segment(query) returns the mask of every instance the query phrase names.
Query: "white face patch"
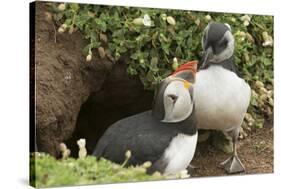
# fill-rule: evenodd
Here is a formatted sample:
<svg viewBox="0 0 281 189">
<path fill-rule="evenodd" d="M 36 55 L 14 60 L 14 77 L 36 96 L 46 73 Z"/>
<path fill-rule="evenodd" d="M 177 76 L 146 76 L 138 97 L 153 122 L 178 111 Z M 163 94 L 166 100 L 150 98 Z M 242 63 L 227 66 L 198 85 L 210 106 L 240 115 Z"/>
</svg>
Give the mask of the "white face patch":
<svg viewBox="0 0 281 189">
<path fill-rule="evenodd" d="M 179 122 L 185 120 L 192 112 L 193 108 L 193 104 L 188 88 L 187 84 L 184 81 L 176 80 L 170 83 L 167 87 L 164 93 L 163 98 L 165 112 L 165 116 L 162 122 Z M 170 98 L 173 97 L 175 98 Z"/>
<path fill-rule="evenodd" d="M 233 55 L 234 51 L 234 38 L 230 31 L 226 31 L 226 32 L 221 40 L 222 41 L 226 39 L 228 41 L 227 44 L 226 48 L 219 54 L 218 55 L 214 55 L 212 59 L 209 61 L 215 63 L 223 61 L 230 58 Z"/>
</svg>

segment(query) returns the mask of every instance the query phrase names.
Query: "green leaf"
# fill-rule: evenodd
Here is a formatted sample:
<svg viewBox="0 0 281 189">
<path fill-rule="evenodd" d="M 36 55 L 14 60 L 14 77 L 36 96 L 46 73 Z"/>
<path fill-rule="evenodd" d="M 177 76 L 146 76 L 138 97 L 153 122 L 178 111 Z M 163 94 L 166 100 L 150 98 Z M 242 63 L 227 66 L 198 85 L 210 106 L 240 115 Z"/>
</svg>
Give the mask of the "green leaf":
<svg viewBox="0 0 281 189">
<path fill-rule="evenodd" d="M 69 5 L 72 10 L 76 12 L 78 12 L 79 8 L 79 4 L 75 3 L 70 3 L 70 5 Z"/>
</svg>

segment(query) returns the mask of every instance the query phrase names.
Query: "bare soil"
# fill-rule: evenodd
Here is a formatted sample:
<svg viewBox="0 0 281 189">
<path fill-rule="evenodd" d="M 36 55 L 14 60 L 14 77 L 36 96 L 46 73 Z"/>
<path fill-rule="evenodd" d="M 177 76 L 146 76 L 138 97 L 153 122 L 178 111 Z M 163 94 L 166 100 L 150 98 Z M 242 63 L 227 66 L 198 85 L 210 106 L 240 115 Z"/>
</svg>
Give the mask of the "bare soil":
<svg viewBox="0 0 281 189">
<path fill-rule="evenodd" d="M 261 129 L 253 129 L 244 140 L 239 140 L 238 145 L 238 155 L 240 159 L 244 165 L 246 169 L 246 173 L 238 173 L 241 174 L 245 174 L 268 173 L 273 173 L 273 128 L 272 124 L 267 124 Z M 209 140 L 198 144 L 196 153 L 192 163 L 199 168 L 193 170 L 192 175 L 193 177 L 210 176 L 222 176 L 227 174 L 224 170 L 218 166 L 221 162 L 227 159 L 231 154 L 227 154 L 217 149 L 210 144 Z"/>
</svg>

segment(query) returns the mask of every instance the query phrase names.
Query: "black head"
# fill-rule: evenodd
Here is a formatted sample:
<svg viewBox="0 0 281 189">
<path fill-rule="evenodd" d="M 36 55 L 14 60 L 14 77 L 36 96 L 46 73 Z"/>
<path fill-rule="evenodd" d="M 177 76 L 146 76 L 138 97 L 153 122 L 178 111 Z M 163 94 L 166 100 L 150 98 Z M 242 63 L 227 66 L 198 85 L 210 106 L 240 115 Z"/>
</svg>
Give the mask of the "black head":
<svg viewBox="0 0 281 189">
<path fill-rule="evenodd" d="M 207 61 L 215 63 L 218 63 L 223 61 L 229 58 L 233 55 L 234 49 L 234 38 L 232 34 L 231 33 L 231 29 L 229 25 L 227 24 L 212 22 L 205 28 L 202 39 L 203 55 L 203 62 Z"/>
<path fill-rule="evenodd" d="M 154 94 L 154 98 L 152 106 L 152 112 L 153 116 L 157 118 L 159 120 L 163 120 L 165 116 L 165 112 L 163 96 L 165 91 L 167 87 L 171 82 L 172 81 L 169 77 L 165 79 L 161 81 L 161 82 L 156 89 Z"/>
</svg>

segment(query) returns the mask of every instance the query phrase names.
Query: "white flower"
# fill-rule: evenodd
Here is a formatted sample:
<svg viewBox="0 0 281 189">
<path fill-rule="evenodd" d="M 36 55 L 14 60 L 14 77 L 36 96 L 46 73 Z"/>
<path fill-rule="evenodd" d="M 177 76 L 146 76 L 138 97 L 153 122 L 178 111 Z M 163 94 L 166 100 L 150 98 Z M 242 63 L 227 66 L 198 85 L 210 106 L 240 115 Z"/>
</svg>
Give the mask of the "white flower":
<svg viewBox="0 0 281 189">
<path fill-rule="evenodd" d="M 248 26 L 249 25 L 249 21 L 244 21 L 243 24 L 244 26 Z"/>
<path fill-rule="evenodd" d="M 165 14 L 161 14 L 161 16 L 162 20 L 166 21 L 167 17 L 167 15 Z"/>
<path fill-rule="evenodd" d="M 58 5 L 58 9 L 61 11 L 64 11 L 66 7 L 64 3 L 62 3 Z"/>
<path fill-rule="evenodd" d="M 232 22 L 236 22 L 236 18 L 232 17 L 231 20 Z"/>
<path fill-rule="evenodd" d="M 251 20 L 251 17 L 249 15 L 245 15 L 239 18 L 241 19 L 239 20 L 243 21 L 243 25 L 246 26 L 248 26 Z"/>
<path fill-rule="evenodd" d="M 252 18 L 248 15 L 243 15 L 245 16 L 240 17 L 241 21 L 244 21 L 242 22 L 246 21 L 250 21 L 251 19 Z"/>
<path fill-rule="evenodd" d="M 151 167 L 152 163 L 149 161 L 147 161 L 143 163 L 142 167 L 147 168 Z"/>
<path fill-rule="evenodd" d="M 178 63 L 178 61 L 176 57 L 173 58 L 173 63 Z"/>
<path fill-rule="evenodd" d="M 131 156 L 131 151 L 129 150 L 127 150 L 125 154 L 125 156 L 128 160 Z"/>
<path fill-rule="evenodd" d="M 86 140 L 84 139 L 79 139 L 77 142 L 77 143 L 79 147 L 80 148 L 85 147 L 86 143 Z"/>
<path fill-rule="evenodd" d="M 246 35 L 247 34 L 243 31 L 239 31 L 241 32 L 239 33 L 241 37 L 245 37 Z"/>
<path fill-rule="evenodd" d="M 67 25 L 65 24 L 63 24 L 59 27 L 58 32 L 60 33 L 64 33 L 67 28 Z"/>
<path fill-rule="evenodd" d="M 64 33 L 65 31 L 66 30 L 61 27 L 59 27 L 58 32 L 60 33 Z"/>
<path fill-rule="evenodd" d="M 243 31 L 238 30 L 236 34 L 239 38 L 240 41 L 244 41 L 246 37 L 246 33 Z"/>
<path fill-rule="evenodd" d="M 200 19 L 196 19 L 195 22 L 195 23 L 198 27 L 200 24 Z"/>
<path fill-rule="evenodd" d="M 264 47 L 269 46 L 273 46 L 273 41 L 272 40 L 268 40 L 262 43 L 264 44 L 262 44 Z"/>
<path fill-rule="evenodd" d="M 86 145 L 86 140 L 82 138 L 83 139 L 79 139 L 77 142 L 78 146 L 79 146 L 79 150 L 78 154 L 79 158 L 85 158 L 87 155 L 87 151 L 85 147 Z"/>
<path fill-rule="evenodd" d="M 206 15 L 205 18 L 205 19 L 209 21 L 210 19 L 211 21 L 211 16 L 210 15 Z"/>
<path fill-rule="evenodd" d="M 137 18 L 133 20 L 133 23 L 138 26 L 144 25 L 143 24 L 143 18 Z"/>
<path fill-rule="evenodd" d="M 176 23 L 175 19 L 171 16 L 168 16 L 167 18 L 167 22 L 171 25 L 175 25 Z"/>
<path fill-rule="evenodd" d="M 264 41 L 262 45 L 265 47 L 268 46 L 273 46 L 273 40 L 271 36 L 266 32 L 266 31 L 262 33 L 262 36 Z"/>
<path fill-rule="evenodd" d="M 89 62 L 92 60 L 92 54 L 88 54 L 86 58 L 86 61 Z"/>
<path fill-rule="evenodd" d="M 150 27 L 152 23 L 150 18 L 148 14 L 145 14 L 143 20 L 144 27 L 145 26 Z"/>
<path fill-rule="evenodd" d="M 64 29 L 68 28 L 67 27 L 67 23 L 66 25 L 65 23 L 60 26 L 60 27 Z"/>
</svg>

